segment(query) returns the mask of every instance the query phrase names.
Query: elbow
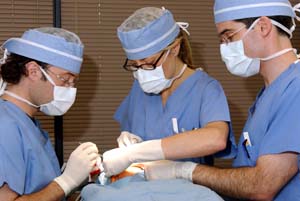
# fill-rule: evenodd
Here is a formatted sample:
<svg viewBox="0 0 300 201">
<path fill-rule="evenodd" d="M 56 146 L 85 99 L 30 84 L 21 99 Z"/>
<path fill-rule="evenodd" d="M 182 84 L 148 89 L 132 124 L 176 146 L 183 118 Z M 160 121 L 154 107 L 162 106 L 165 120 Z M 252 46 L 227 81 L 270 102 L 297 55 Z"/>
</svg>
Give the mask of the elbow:
<svg viewBox="0 0 300 201">
<path fill-rule="evenodd" d="M 276 194 L 271 192 L 264 192 L 260 193 L 256 193 L 255 195 L 251 196 L 251 200 L 266 201 L 272 201 L 274 198 Z"/>
<path fill-rule="evenodd" d="M 225 141 L 223 141 L 220 139 L 216 140 L 215 140 L 208 144 L 206 145 L 210 148 L 207 150 L 210 150 L 210 153 L 207 154 L 214 154 L 224 150 L 226 148 L 227 142 Z"/>
<path fill-rule="evenodd" d="M 225 126 L 227 127 L 219 128 L 214 129 L 213 141 L 211 142 L 214 146 L 215 150 L 215 152 L 218 152 L 223 150 L 226 149 L 229 132 L 228 129 L 229 129 L 227 125 Z"/>
<path fill-rule="evenodd" d="M 214 144 L 215 150 L 215 152 L 218 152 L 223 150 L 226 149 L 227 143 L 227 138 L 225 139 L 221 137 L 217 139 L 216 139 L 213 144 Z"/>
<path fill-rule="evenodd" d="M 227 145 L 227 139 L 223 139 L 225 140 L 221 140 L 219 143 L 219 149 L 220 151 L 226 149 Z"/>
<path fill-rule="evenodd" d="M 253 189 L 253 194 L 252 192 L 251 200 L 267 201 L 271 201 L 274 200 L 275 196 L 277 195 L 278 191 L 277 189 L 273 188 L 273 186 L 269 184 L 270 185 L 263 184 L 261 185 L 257 185 L 255 189 Z"/>
</svg>

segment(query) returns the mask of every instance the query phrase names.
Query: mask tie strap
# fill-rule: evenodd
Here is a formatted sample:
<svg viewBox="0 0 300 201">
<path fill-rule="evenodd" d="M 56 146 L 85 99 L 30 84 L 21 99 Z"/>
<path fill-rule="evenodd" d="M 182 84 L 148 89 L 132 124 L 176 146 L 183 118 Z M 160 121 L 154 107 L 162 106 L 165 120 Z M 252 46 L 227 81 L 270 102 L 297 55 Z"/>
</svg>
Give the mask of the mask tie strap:
<svg viewBox="0 0 300 201">
<path fill-rule="evenodd" d="M 40 68 L 41 72 L 42 72 L 49 82 L 54 86 L 56 86 L 56 85 L 53 80 L 46 72 L 41 66 Z"/>
<path fill-rule="evenodd" d="M 294 48 L 293 50 L 296 55 L 296 56 L 299 61 L 300 57 L 300 53 L 299 55 L 297 49 Z"/>
<path fill-rule="evenodd" d="M 292 18 L 293 26 L 289 29 L 284 26 L 276 21 L 272 20 L 271 19 L 272 24 L 273 24 L 281 29 L 287 33 L 288 33 L 288 34 L 290 37 L 289 36 L 290 40 L 293 36 L 292 32 L 295 30 L 295 23 L 294 18 Z"/>
<path fill-rule="evenodd" d="M 4 91 L 7 85 L 7 81 L 6 83 L 0 75 L 0 96 L 4 94 Z M 0 60 L 0 65 L 4 64 L 9 54 L 7 50 L 8 49 L 4 49 L 3 55 L 1 59 Z M 3 49 L 4 48 L 0 47 L 0 48 L 3 52 Z"/>
<path fill-rule="evenodd" d="M 29 105 L 35 108 L 39 108 L 40 107 L 23 98 L 12 92 L 6 91 L 4 91 L 4 93 L 10 96 L 15 98 L 16 99 L 28 104 Z"/>
<path fill-rule="evenodd" d="M 300 20 L 300 16 L 297 15 L 297 11 L 300 15 L 300 3 L 296 4 L 293 8 L 294 13 L 295 11 L 295 17 L 299 22 Z"/>
<path fill-rule="evenodd" d="M 293 48 L 286 48 L 288 49 L 284 49 L 278 52 L 277 52 L 274 54 L 264 58 L 258 58 L 263 61 L 267 61 L 282 55 L 290 51 L 295 51 L 295 49 Z"/>
<path fill-rule="evenodd" d="M 188 30 L 186 29 L 189 27 L 189 23 L 185 22 L 176 22 L 176 24 L 190 36 L 190 34 Z M 165 7 L 160 8 L 163 10 L 166 10 Z"/>
<path fill-rule="evenodd" d="M 189 27 L 189 23 L 185 22 L 176 22 L 179 27 L 183 30 L 190 36 L 190 34 L 188 30 L 186 29 Z"/>
<path fill-rule="evenodd" d="M 7 58 L 9 54 L 7 49 L 4 49 L 3 55 L 1 59 L 0 60 L 0 65 L 4 64 L 5 63 Z M 2 46 L 0 49 L 3 51 Z"/>
<path fill-rule="evenodd" d="M 261 18 L 259 18 L 255 20 L 252 24 L 247 30 L 242 37 L 242 39 L 251 31 L 258 22 L 260 19 Z M 241 28 L 242 28 L 242 27 L 241 26 Z"/>
<path fill-rule="evenodd" d="M 0 78 L 0 96 L 4 94 L 5 89 L 7 85 L 7 84 L 2 78 L 1 76 Z"/>
</svg>

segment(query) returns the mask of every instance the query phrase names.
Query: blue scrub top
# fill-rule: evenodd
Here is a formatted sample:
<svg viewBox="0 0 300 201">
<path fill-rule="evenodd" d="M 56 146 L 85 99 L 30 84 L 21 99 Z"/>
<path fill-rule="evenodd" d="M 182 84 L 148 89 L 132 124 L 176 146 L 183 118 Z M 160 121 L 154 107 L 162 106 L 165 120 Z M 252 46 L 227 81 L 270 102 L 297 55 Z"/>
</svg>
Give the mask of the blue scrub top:
<svg viewBox="0 0 300 201">
<path fill-rule="evenodd" d="M 293 64 L 267 87 L 262 89 L 259 93 L 254 103 L 250 108 L 248 114 L 248 119 L 242 132 L 248 132 L 252 146 L 247 145 L 244 143 L 245 139 L 242 133 L 238 146 L 238 153 L 236 158 L 233 163 L 233 167 L 255 166 L 257 161 L 260 156 L 270 154 L 278 154 L 286 152 L 300 152 L 300 85 L 300 63 Z M 299 171 L 292 179 L 278 194 L 275 199 L 277 201 L 284 201 L 291 200 L 295 201 L 300 200 L 300 176 Z"/>
<path fill-rule="evenodd" d="M 60 175 L 60 170 L 58 161 L 47 133 L 42 130 L 38 122 L 33 120 L 28 116 L 18 107 L 11 102 L 0 99 L 0 169 L 0 187 L 5 183 L 10 187 L 10 189 L 21 195 L 26 194 L 30 194 L 38 191 L 45 187 L 56 177 Z"/>
<path fill-rule="evenodd" d="M 191 130 L 204 127 L 208 123 L 216 121 L 221 121 L 228 122 L 230 129 L 230 133 L 228 139 L 227 148 L 223 151 L 217 154 L 218 157 L 234 157 L 236 153 L 236 145 L 231 127 L 229 110 L 226 98 L 223 90 L 220 84 L 206 73 L 200 70 L 196 70 L 194 74 L 184 81 L 171 95 L 164 106 L 162 102 L 161 95 L 151 94 L 143 92 L 137 80 L 134 81 L 132 88 L 129 94 L 120 105 L 115 114 L 115 119 L 120 123 L 122 131 L 128 131 L 141 137 L 144 141 L 148 140 L 164 138 L 176 134 L 173 130 L 172 118 L 177 118 L 179 133 L 185 131 Z M 203 158 L 192 158 L 188 159 L 182 159 L 193 161 L 199 163 L 203 163 Z"/>
</svg>

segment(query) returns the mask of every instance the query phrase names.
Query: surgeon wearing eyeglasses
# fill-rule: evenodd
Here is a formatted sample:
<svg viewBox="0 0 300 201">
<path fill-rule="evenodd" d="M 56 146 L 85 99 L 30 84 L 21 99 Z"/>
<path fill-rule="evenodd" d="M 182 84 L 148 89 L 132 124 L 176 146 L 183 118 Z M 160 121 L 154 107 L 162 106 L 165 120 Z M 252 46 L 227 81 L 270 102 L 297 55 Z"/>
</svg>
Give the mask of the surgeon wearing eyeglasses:
<svg viewBox="0 0 300 201">
<path fill-rule="evenodd" d="M 233 162 L 233 168 L 222 169 L 199 164 L 196 166 L 182 162 L 166 161 L 158 163 L 153 163 L 145 168 L 146 174 L 149 180 L 155 179 L 190 178 L 185 176 L 192 174 L 193 183 L 206 186 L 220 194 L 230 197 L 230 200 L 263 200 L 286 201 L 300 201 L 300 179 L 299 166 L 300 140 L 300 66 L 299 57 L 291 42 L 295 28 L 295 21 L 300 19 L 300 2 L 294 6 L 287 0 L 215 0 L 214 12 L 216 27 L 221 42 L 220 47 L 222 59 L 229 71 L 235 76 L 248 77 L 258 74 L 262 76 L 265 85 L 260 89 L 254 102 L 249 108 L 248 117 L 240 137 L 237 155 Z M 192 170 L 187 174 L 186 170 Z"/>
<path fill-rule="evenodd" d="M 191 49 L 188 37 L 189 33 L 187 30 L 188 24 L 175 21 L 171 12 L 164 8 L 146 7 L 137 10 L 118 27 L 117 33 L 127 58 L 123 66 L 134 78 L 134 82 L 128 95 L 123 101 L 115 113 L 115 119 L 120 123 L 121 133 L 117 140 L 119 147 L 108 151 L 103 154 L 103 164 L 106 177 L 120 173 L 132 163 L 165 159 L 192 161 L 199 163 L 211 164 L 206 160 L 205 156 L 213 156 L 229 158 L 235 155 L 235 144 L 231 128 L 231 123 L 227 101 L 223 90 L 219 82 L 210 76 L 200 68 L 193 65 Z"/>
<path fill-rule="evenodd" d="M 0 67 L 0 166 L 0 201 L 34 201 L 38 200 L 49 201 L 63 200 L 69 193 L 83 182 L 88 177 L 90 172 L 96 169 L 95 164 L 99 157 L 97 147 L 94 143 L 86 142 L 79 145 L 70 155 L 65 170 L 61 173 L 58 161 L 47 132 L 41 128 L 39 122 L 35 117 L 38 111 L 51 116 L 64 115 L 74 103 L 77 91 L 75 85 L 79 75 L 83 58 L 83 45 L 77 35 L 64 29 L 49 27 L 43 27 L 28 30 L 19 38 L 11 38 L 3 43 L 4 53 Z"/>
</svg>

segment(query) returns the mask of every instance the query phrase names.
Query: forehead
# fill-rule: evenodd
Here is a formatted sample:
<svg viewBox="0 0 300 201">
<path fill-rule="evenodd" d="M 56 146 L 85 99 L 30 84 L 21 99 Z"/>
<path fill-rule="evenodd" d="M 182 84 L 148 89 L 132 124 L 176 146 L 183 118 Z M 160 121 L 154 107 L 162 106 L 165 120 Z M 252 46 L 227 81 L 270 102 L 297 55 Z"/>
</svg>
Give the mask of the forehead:
<svg viewBox="0 0 300 201">
<path fill-rule="evenodd" d="M 161 52 L 157 52 L 159 53 L 156 53 L 145 58 L 138 59 L 134 60 L 130 60 L 130 59 L 127 61 L 139 61 L 150 60 L 154 59 L 159 55 L 160 55 Z"/>
<path fill-rule="evenodd" d="M 69 74 L 75 76 L 79 75 L 78 74 L 74 74 L 74 73 L 61 68 L 55 66 L 49 65 L 49 67 L 48 65 L 49 69 L 55 73 L 60 74 Z"/>
<path fill-rule="evenodd" d="M 238 29 L 239 28 L 244 25 L 244 23 L 235 21 L 224 21 L 226 22 L 217 23 L 216 26 L 218 35 L 221 35 L 229 31 L 234 31 Z"/>
</svg>

